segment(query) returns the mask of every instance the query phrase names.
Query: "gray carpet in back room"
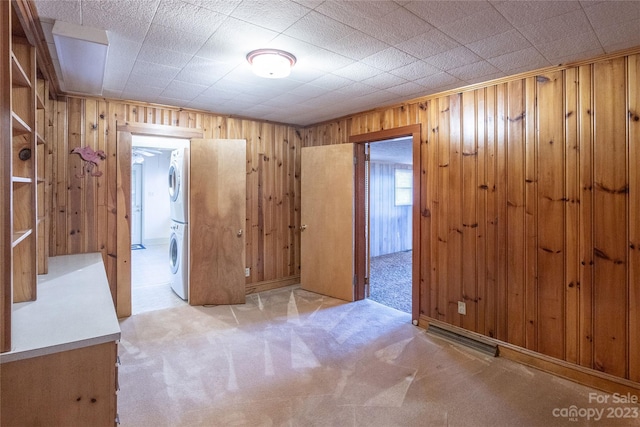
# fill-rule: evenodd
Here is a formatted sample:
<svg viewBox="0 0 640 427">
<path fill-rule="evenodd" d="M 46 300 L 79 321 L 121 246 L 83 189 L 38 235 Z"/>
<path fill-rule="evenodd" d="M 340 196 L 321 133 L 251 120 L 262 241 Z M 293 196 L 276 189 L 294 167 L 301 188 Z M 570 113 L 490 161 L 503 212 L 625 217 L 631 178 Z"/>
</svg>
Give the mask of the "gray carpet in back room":
<svg viewBox="0 0 640 427">
<path fill-rule="evenodd" d="M 370 299 L 384 305 L 407 313 L 411 313 L 412 295 L 411 283 L 412 275 L 412 250 L 378 256 L 371 259 L 370 280 Z"/>
</svg>

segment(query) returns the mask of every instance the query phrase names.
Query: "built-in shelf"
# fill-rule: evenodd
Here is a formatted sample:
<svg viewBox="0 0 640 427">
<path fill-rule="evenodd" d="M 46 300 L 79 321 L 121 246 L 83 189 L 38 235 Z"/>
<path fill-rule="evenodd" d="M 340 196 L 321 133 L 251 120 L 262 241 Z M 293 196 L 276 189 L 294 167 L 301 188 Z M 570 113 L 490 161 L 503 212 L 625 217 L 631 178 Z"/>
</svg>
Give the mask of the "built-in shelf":
<svg viewBox="0 0 640 427">
<path fill-rule="evenodd" d="M 30 229 L 26 230 L 18 230 L 13 232 L 13 236 L 12 247 L 16 247 L 18 245 L 30 235 L 31 235 L 33 230 Z"/>
<path fill-rule="evenodd" d="M 13 136 L 16 136 L 32 132 L 31 131 L 31 127 L 14 112 L 12 112 L 12 128 Z"/>
<path fill-rule="evenodd" d="M 12 83 L 14 86 L 31 87 L 31 83 L 27 75 L 16 57 L 12 51 L 11 55 L 12 71 Z"/>
<path fill-rule="evenodd" d="M 15 183 L 31 183 L 33 182 L 32 178 L 28 177 L 14 176 L 13 175 L 12 180 Z"/>
</svg>

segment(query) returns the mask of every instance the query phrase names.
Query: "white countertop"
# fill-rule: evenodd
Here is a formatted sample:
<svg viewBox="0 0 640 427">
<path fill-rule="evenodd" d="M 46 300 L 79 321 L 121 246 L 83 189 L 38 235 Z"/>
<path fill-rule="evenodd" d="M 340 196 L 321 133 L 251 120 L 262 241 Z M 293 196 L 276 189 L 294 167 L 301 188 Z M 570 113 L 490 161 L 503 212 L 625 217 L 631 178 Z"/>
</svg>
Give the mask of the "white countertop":
<svg viewBox="0 0 640 427">
<path fill-rule="evenodd" d="M 38 276 L 37 301 L 13 304 L 12 321 L 12 351 L 0 354 L 0 364 L 89 346 L 118 340 L 121 332 L 113 303 L 101 254 L 96 252 L 88 254 L 68 255 L 49 258 L 49 274 Z"/>
</svg>

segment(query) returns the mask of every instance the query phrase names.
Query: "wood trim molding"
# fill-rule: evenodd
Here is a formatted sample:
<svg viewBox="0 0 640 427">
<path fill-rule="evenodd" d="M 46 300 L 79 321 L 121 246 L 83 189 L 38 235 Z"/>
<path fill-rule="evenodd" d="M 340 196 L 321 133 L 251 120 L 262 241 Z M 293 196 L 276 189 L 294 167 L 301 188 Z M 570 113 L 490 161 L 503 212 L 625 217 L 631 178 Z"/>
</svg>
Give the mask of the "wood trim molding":
<svg viewBox="0 0 640 427">
<path fill-rule="evenodd" d="M 360 145 L 365 143 L 379 141 L 401 137 L 412 137 L 413 187 L 412 234 L 412 317 L 414 324 L 418 322 L 420 306 L 421 249 L 420 245 L 421 227 L 421 220 L 420 209 L 422 201 L 420 200 L 421 190 L 421 134 L 422 124 L 416 124 L 356 135 L 349 135 L 349 143 Z M 356 185 L 357 191 L 356 198 L 355 217 L 356 227 L 355 258 L 356 275 L 359 279 L 355 291 L 356 299 L 364 299 L 364 276 L 366 272 L 365 251 L 364 233 L 359 231 L 364 230 L 364 225 L 360 220 L 364 215 L 364 166 L 356 174 L 357 178 Z M 355 149 L 359 164 L 363 162 L 364 150 Z"/>
<path fill-rule="evenodd" d="M 499 350 L 499 356 L 516 362 L 554 375 L 587 386 L 606 392 L 640 396 L 640 383 L 624 379 L 545 355 L 492 338 L 425 316 L 420 316 L 419 326 L 426 330 L 431 324 L 471 339 L 498 346 Z"/>
<path fill-rule="evenodd" d="M 204 138 L 204 130 L 191 128 L 180 127 L 168 125 L 164 125 L 141 123 L 127 123 L 121 124 L 117 123 L 117 132 L 128 132 L 134 135 L 154 136 L 180 138 L 188 139 L 193 138 Z"/>
<path fill-rule="evenodd" d="M 61 93 L 54 65 L 49 51 L 47 42 L 39 22 L 39 17 L 34 3 L 27 0 L 14 0 L 14 3 L 17 7 L 18 14 L 26 31 L 26 35 L 31 44 L 35 46 L 37 53 L 37 57 L 38 67 L 43 74 L 45 79 L 49 81 L 51 94 L 57 95 Z"/>
</svg>

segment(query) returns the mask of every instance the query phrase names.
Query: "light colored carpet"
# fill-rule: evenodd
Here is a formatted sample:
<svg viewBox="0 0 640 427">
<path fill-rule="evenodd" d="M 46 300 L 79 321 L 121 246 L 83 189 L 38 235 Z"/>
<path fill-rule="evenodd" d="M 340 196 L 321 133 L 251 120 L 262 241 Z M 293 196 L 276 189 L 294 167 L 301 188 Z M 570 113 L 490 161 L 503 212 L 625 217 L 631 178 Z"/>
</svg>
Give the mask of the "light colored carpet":
<svg viewBox="0 0 640 427">
<path fill-rule="evenodd" d="M 349 304 L 291 287 L 248 296 L 246 305 L 207 307 L 184 306 L 138 314 L 121 321 L 122 337 L 119 349 L 122 364 L 119 370 L 120 386 L 118 409 L 122 426 L 494 426 L 572 426 L 584 424 L 553 416 L 553 409 L 599 407 L 587 399 L 592 389 L 498 358 L 492 358 L 433 336 L 411 325 L 409 315 L 368 300 Z M 614 419 L 598 422 L 593 425 L 631 425 Z"/>
</svg>

